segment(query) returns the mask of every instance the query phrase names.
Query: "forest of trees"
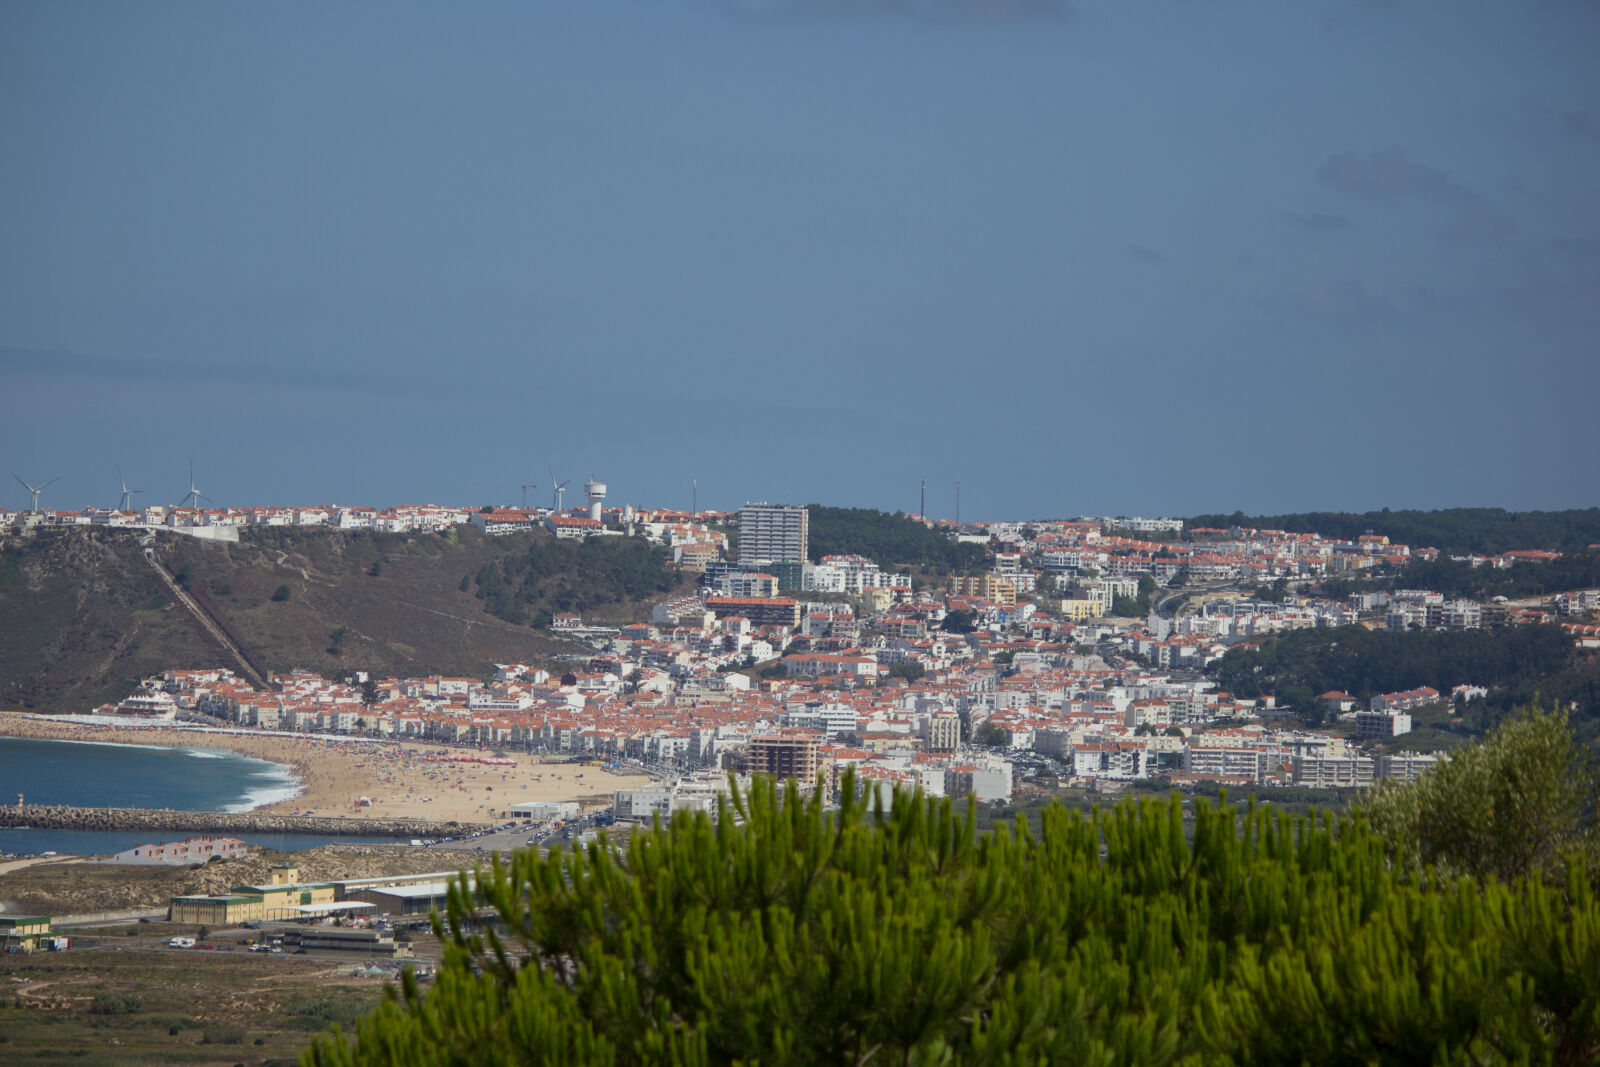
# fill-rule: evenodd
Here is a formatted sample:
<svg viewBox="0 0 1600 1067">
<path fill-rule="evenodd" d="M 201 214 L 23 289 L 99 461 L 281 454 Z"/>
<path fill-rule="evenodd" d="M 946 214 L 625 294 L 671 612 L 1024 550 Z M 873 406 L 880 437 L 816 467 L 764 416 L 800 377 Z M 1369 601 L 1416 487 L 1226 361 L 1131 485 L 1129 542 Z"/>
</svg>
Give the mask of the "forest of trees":
<svg viewBox="0 0 1600 1067">
<path fill-rule="evenodd" d="M 809 554 L 814 563 L 826 555 L 852 554 L 868 557 L 883 567 L 926 567 L 938 573 L 963 573 L 986 569 L 987 550 L 984 545 L 960 543 L 902 514 L 893 514 L 872 509 L 831 507 L 813 504 L 808 506 Z"/>
<path fill-rule="evenodd" d="M 1319 512 L 1250 517 L 1243 513 L 1199 515 L 1185 521 L 1188 528 L 1228 528 L 1233 526 L 1315 533 L 1342 540 L 1353 540 L 1367 532 L 1388 536 L 1391 541 L 1415 547 L 1436 547 L 1447 553 L 1495 554 L 1513 549 L 1541 549 L 1555 551 L 1575 551 L 1600 542 L 1600 507 L 1559 511 L 1514 512 L 1496 508 L 1461 508 L 1430 511 L 1406 510 L 1359 513 Z"/>
<path fill-rule="evenodd" d="M 1312 695 L 1338 689 L 1360 698 L 1428 685 L 1447 697 L 1451 686 L 1474 683 L 1490 688 L 1489 713 L 1468 724 L 1478 730 L 1494 724 L 1507 709 L 1539 699 L 1578 703 L 1578 731 L 1586 737 L 1600 727 L 1600 663 L 1577 652 L 1569 634 L 1555 624 L 1495 630 L 1375 632 L 1360 626 L 1295 630 L 1261 640 L 1258 648 L 1234 647 L 1208 669 L 1221 688 L 1248 699 L 1270 692 L 1300 711 Z"/>
<path fill-rule="evenodd" d="M 636 538 L 596 537 L 578 541 L 535 538 L 524 552 L 482 565 L 475 577 L 476 593 L 489 613 L 514 624 L 548 625 L 550 615 L 557 611 L 588 611 L 614 604 L 635 603 L 675 589 L 686 580 L 672 564 L 667 551 Z"/>
<path fill-rule="evenodd" d="M 542 856 L 530 849 L 455 883 L 437 931 L 446 948 L 433 985 L 423 988 L 409 974 L 353 1037 L 330 1033 L 305 1054 L 307 1067 L 370 1064 L 1076 1064 L 1157 1066 L 1187 1064 L 1592 1064 L 1600 1054 L 1600 901 L 1596 901 L 1591 772 L 1558 716 L 1534 714 L 1463 759 L 1461 772 L 1379 794 L 1373 812 L 1389 833 L 1375 834 L 1361 804 L 1348 817 L 1287 817 L 1273 806 L 1131 799 L 1087 815 L 1052 806 L 1036 819 L 978 832 L 974 808 L 899 792 L 887 809 L 858 800 L 848 778 L 837 811 L 761 778 L 715 820 L 698 811 L 634 833 L 624 853 L 599 844 Z"/>
<path fill-rule="evenodd" d="M 1361 698 L 1427 685 L 1443 693 L 1458 684 L 1501 686 L 1527 675 L 1545 677 L 1560 671 L 1572 661 L 1574 649 L 1570 636 L 1557 625 L 1518 627 L 1502 630 L 1376 632 L 1356 625 L 1343 627 L 1293 630 L 1261 640 L 1257 649 L 1237 645 L 1209 668 L 1221 688 L 1248 699 L 1289 686 L 1306 685 L 1319 693 L 1337 689 Z"/>
</svg>

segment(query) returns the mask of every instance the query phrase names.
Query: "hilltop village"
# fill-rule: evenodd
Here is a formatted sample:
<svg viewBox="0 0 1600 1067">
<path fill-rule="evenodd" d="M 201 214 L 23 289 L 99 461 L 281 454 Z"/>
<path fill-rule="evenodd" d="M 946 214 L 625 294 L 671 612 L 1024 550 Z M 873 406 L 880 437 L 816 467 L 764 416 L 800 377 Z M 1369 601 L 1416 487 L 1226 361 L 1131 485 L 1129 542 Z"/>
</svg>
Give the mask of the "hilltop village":
<svg viewBox="0 0 1600 1067">
<path fill-rule="evenodd" d="M 1114 791 L 1140 780 L 1330 788 L 1417 777 L 1443 754 L 1373 746 L 1409 732 L 1417 708 L 1462 705 L 1488 693 L 1476 678 L 1457 678 L 1447 692 L 1424 686 L 1365 697 L 1332 690 L 1315 698 L 1340 732 L 1302 729 L 1270 693 L 1246 699 L 1222 690 L 1203 670 L 1227 651 L 1280 631 L 1359 624 L 1379 630 L 1461 630 L 1578 618 L 1600 606 L 1594 589 L 1529 603 L 1454 599 L 1422 590 L 1311 598 L 1297 586 L 1438 557 L 1375 535 L 1349 542 L 1272 530 L 1188 529 L 1173 519 L 1105 519 L 987 524 L 921 523 L 972 549 L 983 569 L 931 581 L 858 555 L 808 556 L 808 512 L 803 507 L 751 504 L 736 513 L 603 512 L 591 496 L 591 509 L 366 512 L 350 509 L 314 513 L 334 523 L 467 520 L 493 536 L 513 536 L 539 522 L 559 538 L 633 534 L 671 548 L 674 563 L 701 576 L 697 591 L 654 604 L 650 620 L 618 627 L 588 625 L 578 612 L 557 614 L 550 627 L 578 647 L 563 665 L 498 664 L 492 677 L 377 678 L 355 671 L 338 682 L 302 670 L 274 676 L 271 690 L 257 690 L 225 670 L 169 671 L 102 713 L 161 719 L 195 716 L 264 729 L 355 734 L 637 761 L 658 772 L 658 784 L 616 796 L 621 818 L 708 805 L 729 770 L 835 783 L 847 767 L 858 779 L 1004 803 L 1038 775 L 1097 791 Z M 1495 569 L 1556 559 L 1553 553 L 1511 552 L 1470 562 Z M 247 509 L 250 519 L 300 521 L 311 511 Z M 1600 643 L 1595 626 L 1569 620 L 1572 639 L 1585 648 Z"/>
</svg>

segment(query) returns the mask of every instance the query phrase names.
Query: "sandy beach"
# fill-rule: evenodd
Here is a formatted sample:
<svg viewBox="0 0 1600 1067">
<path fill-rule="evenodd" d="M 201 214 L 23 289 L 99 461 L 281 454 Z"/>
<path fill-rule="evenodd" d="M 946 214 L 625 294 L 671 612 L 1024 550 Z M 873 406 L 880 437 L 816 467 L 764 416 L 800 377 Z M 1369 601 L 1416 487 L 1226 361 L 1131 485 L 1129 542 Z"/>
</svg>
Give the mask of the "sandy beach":
<svg viewBox="0 0 1600 1067">
<path fill-rule="evenodd" d="M 292 767 L 304 790 L 299 796 L 257 809 L 262 811 L 355 817 L 410 817 L 441 821 L 488 822 L 499 820 L 512 803 L 530 801 L 576 801 L 588 804 L 610 803 L 615 789 L 642 786 L 649 780 L 641 775 L 620 775 L 601 768 L 561 762 L 559 758 L 513 754 L 514 765 L 489 765 L 465 760 L 492 756 L 491 752 L 403 741 L 314 738 L 261 732 L 144 725 L 99 725 L 15 712 L 0 712 L 0 736 L 221 749 Z"/>
</svg>

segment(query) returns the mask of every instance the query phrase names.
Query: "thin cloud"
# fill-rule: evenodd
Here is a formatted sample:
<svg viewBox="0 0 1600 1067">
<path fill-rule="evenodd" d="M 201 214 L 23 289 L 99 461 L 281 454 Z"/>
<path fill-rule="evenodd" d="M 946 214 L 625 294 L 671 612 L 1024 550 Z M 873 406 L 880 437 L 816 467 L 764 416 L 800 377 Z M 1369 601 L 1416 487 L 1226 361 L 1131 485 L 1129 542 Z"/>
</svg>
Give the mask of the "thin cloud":
<svg viewBox="0 0 1600 1067">
<path fill-rule="evenodd" d="M 1316 172 L 1317 184 L 1351 198 L 1380 202 L 1410 201 L 1450 208 L 1450 216 L 1436 234 L 1442 243 L 1461 246 L 1502 247 L 1513 242 L 1517 228 L 1516 221 L 1442 169 L 1411 160 L 1402 149 L 1388 149 L 1363 155 L 1352 150 L 1329 157 Z"/>
<path fill-rule="evenodd" d="M 1478 198 L 1471 191 L 1455 182 L 1446 171 L 1424 164 L 1412 162 L 1402 150 L 1390 149 L 1362 156 L 1354 151 L 1331 156 L 1317 171 L 1316 178 L 1318 184 L 1344 194 L 1370 200 L 1411 199 L 1443 204 L 1457 204 Z"/>
<path fill-rule="evenodd" d="M 396 396 L 414 392 L 419 384 L 384 375 L 355 374 L 323 369 L 290 369 L 249 364 L 187 364 L 158 360 L 89 355 L 62 350 L 41 350 L 0 346 L 0 375 L 55 380 L 95 381 L 116 384 L 173 387 L 198 386 L 221 386 L 239 388 L 271 388 Z M 446 381 L 425 383 L 425 391 L 449 391 L 456 388 Z"/>
<path fill-rule="evenodd" d="M 1127 251 L 1134 257 L 1142 262 L 1153 264 L 1160 264 L 1165 262 L 1164 256 L 1158 252 L 1145 246 L 1137 244 L 1128 244 Z"/>
</svg>

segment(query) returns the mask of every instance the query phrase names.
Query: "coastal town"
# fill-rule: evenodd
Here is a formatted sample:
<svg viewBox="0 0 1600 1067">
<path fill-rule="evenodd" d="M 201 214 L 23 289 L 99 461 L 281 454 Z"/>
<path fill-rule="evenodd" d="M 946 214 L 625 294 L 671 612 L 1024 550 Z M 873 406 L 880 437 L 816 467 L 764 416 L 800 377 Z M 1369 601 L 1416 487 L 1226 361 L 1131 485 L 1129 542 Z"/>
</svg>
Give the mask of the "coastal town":
<svg viewBox="0 0 1600 1067">
<path fill-rule="evenodd" d="M 1437 718 L 1489 695 L 1477 677 L 1360 696 L 1333 690 L 1314 695 L 1319 729 L 1273 692 L 1246 697 L 1224 690 L 1206 671 L 1227 652 L 1287 631 L 1357 625 L 1387 631 L 1459 631 L 1560 622 L 1579 648 L 1600 647 L 1600 590 L 1570 591 L 1527 601 L 1461 599 L 1423 590 L 1361 591 L 1351 579 L 1440 557 L 1436 549 L 1396 544 L 1376 533 L 1348 541 L 1277 530 L 1188 527 L 1177 519 L 1111 518 L 963 524 L 909 517 L 957 544 L 971 545 L 982 567 L 935 580 L 858 555 L 811 556 L 805 507 L 754 503 L 732 513 L 605 509 L 605 485 L 590 480 L 588 506 L 569 509 L 151 509 L 141 519 L 176 529 L 226 529 L 288 523 L 389 531 L 470 523 L 492 537 L 515 537 L 540 525 L 556 538 L 635 535 L 670 550 L 673 564 L 699 577 L 695 590 L 656 601 L 647 621 L 599 626 L 576 611 L 555 614 L 548 628 L 572 648 L 558 664 L 501 663 L 483 677 L 375 677 L 358 670 L 333 679 L 300 669 L 274 674 L 264 689 L 225 669 L 166 671 L 97 715 L 156 721 L 190 719 L 264 731 L 376 737 L 526 753 L 557 753 L 650 768 L 655 780 L 616 790 L 615 814 L 623 820 L 712 808 L 729 772 L 772 774 L 835 790 L 848 769 L 860 789 L 877 784 L 1002 804 L 1056 785 L 1109 794 L 1142 783 L 1342 789 L 1419 776 L 1447 756 L 1394 744 L 1424 709 Z M 1462 561 L 1492 570 L 1551 562 L 1555 552 L 1511 551 Z M 1345 579 L 1354 590 L 1340 597 L 1320 592 L 1330 579 Z M 109 523 L 134 513 L 91 513 L 70 520 Z M 45 526 L 68 521 L 58 513 L 28 513 Z"/>
</svg>

